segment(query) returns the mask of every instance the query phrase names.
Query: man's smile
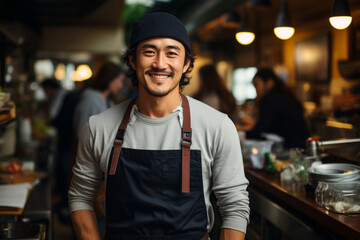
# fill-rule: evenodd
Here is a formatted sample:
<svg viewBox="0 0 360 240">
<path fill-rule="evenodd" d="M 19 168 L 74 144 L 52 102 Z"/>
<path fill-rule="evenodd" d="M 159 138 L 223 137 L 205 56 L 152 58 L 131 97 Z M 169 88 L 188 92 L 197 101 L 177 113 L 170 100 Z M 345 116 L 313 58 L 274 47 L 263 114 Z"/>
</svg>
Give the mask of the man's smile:
<svg viewBox="0 0 360 240">
<path fill-rule="evenodd" d="M 147 71 L 146 74 L 147 74 L 152 78 L 156 80 L 164 80 L 168 78 L 173 76 L 173 73 L 172 72 L 168 72 L 162 71 L 161 72 L 157 71 Z"/>
</svg>

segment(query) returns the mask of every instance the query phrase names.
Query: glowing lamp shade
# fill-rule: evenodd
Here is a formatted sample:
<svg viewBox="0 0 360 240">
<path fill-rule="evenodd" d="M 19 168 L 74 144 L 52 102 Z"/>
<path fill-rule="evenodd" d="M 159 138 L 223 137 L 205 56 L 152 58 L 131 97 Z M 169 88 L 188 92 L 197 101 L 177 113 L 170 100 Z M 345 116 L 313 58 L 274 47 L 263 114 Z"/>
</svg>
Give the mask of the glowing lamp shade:
<svg viewBox="0 0 360 240">
<path fill-rule="evenodd" d="M 292 27 L 275 27 L 274 29 L 274 33 L 278 38 L 282 40 L 286 40 L 292 37 L 295 32 L 295 29 Z"/>
<path fill-rule="evenodd" d="M 295 28 L 293 27 L 292 26 L 289 12 L 288 7 L 287 1 L 285 0 L 283 0 L 282 3 L 281 7 L 281 11 L 278 16 L 277 19 L 276 24 L 274 29 L 274 33 L 278 38 L 282 40 L 286 40 L 292 37 L 295 31 Z"/>
<path fill-rule="evenodd" d="M 237 32 L 235 36 L 238 42 L 243 45 L 247 45 L 251 44 L 254 40 L 255 38 L 255 34 L 252 32 Z"/>
<path fill-rule="evenodd" d="M 352 19 L 349 6 L 347 0 L 334 0 L 333 5 L 331 17 L 329 19 L 331 25 L 335 28 L 340 30 L 343 29 L 347 28 L 350 24 L 352 20 Z"/>
<path fill-rule="evenodd" d="M 73 76 L 74 81 L 83 81 L 89 79 L 92 75 L 92 71 L 88 65 L 84 64 L 78 66 L 73 75 Z"/>
<path fill-rule="evenodd" d="M 350 16 L 337 16 L 333 17 L 330 17 L 329 19 L 330 23 L 335 29 L 339 29 L 340 30 L 345 29 L 349 26 L 352 21 L 352 17 Z"/>
</svg>

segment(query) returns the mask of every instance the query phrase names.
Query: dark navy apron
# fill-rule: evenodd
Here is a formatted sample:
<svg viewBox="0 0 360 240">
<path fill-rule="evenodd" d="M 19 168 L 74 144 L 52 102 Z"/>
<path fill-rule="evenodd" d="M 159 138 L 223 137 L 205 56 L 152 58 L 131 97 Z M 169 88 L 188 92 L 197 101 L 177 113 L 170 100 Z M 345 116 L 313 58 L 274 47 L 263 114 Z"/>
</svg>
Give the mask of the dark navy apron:
<svg viewBox="0 0 360 240">
<path fill-rule="evenodd" d="M 181 94 L 183 102 L 183 124 L 181 150 L 142 150 L 122 148 L 122 144 L 124 140 L 125 130 L 130 118 L 130 113 L 135 101 L 134 99 L 129 105 L 118 130 L 110 158 L 106 187 L 106 239 L 113 240 L 197 240 L 208 238 L 207 228 L 207 214 L 204 200 L 201 159 L 201 152 L 197 150 L 190 150 L 191 140 L 191 126 L 189 104 L 187 98 Z"/>
</svg>

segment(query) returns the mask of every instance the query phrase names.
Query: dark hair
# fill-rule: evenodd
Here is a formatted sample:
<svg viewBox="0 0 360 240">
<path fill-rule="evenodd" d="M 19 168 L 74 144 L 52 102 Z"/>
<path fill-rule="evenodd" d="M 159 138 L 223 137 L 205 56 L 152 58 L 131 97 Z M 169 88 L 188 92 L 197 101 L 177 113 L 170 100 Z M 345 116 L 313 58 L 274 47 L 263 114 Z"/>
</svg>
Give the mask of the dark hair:
<svg viewBox="0 0 360 240">
<path fill-rule="evenodd" d="M 255 79 L 255 77 L 259 78 L 265 83 L 272 79 L 274 82 L 274 88 L 282 91 L 286 91 L 287 88 L 283 80 L 278 77 L 273 71 L 272 69 L 268 68 L 262 68 L 261 70 L 260 68 L 254 76 Z"/>
<path fill-rule="evenodd" d="M 271 68 L 262 68 L 261 70 L 260 68 L 254 76 L 254 78 L 256 77 L 260 79 L 265 83 L 272 79 L 274 81 L 274 85 L 273 89 L 279 91 L 288 96 L 295 101 L 299 108 L 303 109 L 302 104 L 291 90 L 290 88 L 286 86 L 285 82 L 277 75 L 274 72 Z"/>
<path fill-rule="evenodd" d="M 199 77 L 202 84 L 198 93 L 193 97 L 200 100 L 212 93 L 215 93 L 219 97 L 220 103 L 220 111 L 228 114 L 231 119 L 235 122 L 238 121 L 234 115 L 236 112 L 236 101 L 232 93 L 228 89 L 225 84 L 223 80 L 218 73 L 214 65 L 210 64 L 202 66 L 199 70 Z"/>
<path fill-rule="evenodd" d="M 116 64 L 111 62 L 107 62 L 102 65 L 102 66 L 95 77 L 91 80 L 90 86 L 95 89 L 101 91 L 108 89 L 110 83 L 118 76 L 122 73 L 121 67 Z"/>
<path fill-rule="evenodd" d="M 123 57 L 124 62 L 127 64 L 128 68 L 126 75 L 132 80 L 132 84 L 137 87 L 138 87 L 139 83 L 136 73 L 136 71 L 131 67 L 129 56 L 133 57 L 134 62 L 136 62 L 136 48 L 131 48 L 126 51 L 126 52 Z M 182 76 L 179 85 L 180 85 L 180 89 L 182 92 L 183 87 L 189 84 L 190 82 L 191 76 L 189 76 L 190 72 L 193 70 L 194 66 L 195 57 L 185 48 L 185 57 L 184 66 L 188 60 L 189 62 L 190 60 L 190 64 L 186 72 L 182 74 Z"/>
<path fill-rule="evenodd" d="M 59 89 L 60 87 L 60 85 L 58 81 L 54 79 L 50 78 L 46 79 L 41 83 L 41 85 L 43 88 L 48 87 L 54 89 Z"/>
</svg>

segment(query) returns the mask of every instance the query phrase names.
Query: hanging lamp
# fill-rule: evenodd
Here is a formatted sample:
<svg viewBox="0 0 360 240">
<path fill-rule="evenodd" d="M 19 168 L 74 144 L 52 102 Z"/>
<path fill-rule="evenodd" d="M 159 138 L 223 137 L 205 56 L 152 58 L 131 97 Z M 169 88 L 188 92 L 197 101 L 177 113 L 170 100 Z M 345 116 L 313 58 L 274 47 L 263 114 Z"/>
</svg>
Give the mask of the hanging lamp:
<svg viewBox="0 0 360 240">
<path fill-rule="evenodd" d="M 279 39 L 286 40 L 292 37 L 295 31 L 295 29 L 291 24 L 290 15 L 288 9 L 287 1 L 285 0 L 283 0 L 282 3 L 281 11 L 278 16 L 277 19 L 276 25 L 274 29 L 274 33 Z"/>
<path fill-rule="evenodd" d="M 333 4 L 331 17 L 329 19 L 331 25 L 335 28 L 340 30 L 345 29 L 349 26 L 352 20 L 352 19 L 349 7 L 347 0 L 334 0 Z"/>
<path fill-rule="evenodd" d="M 254 40 L 255 39 L 255 35 L 253 31 L 252 32 L 249 26 L 248 19 L 248 18 L 246 10 L 244 10 L 242 15 L 241 24 L 241 25 L 238 32 L 235 35 L 236 39 L 239 43 L 243 45 L 247 45 L 251 44 Z"/>
</svg>

